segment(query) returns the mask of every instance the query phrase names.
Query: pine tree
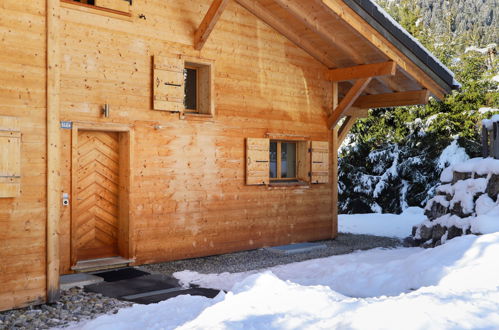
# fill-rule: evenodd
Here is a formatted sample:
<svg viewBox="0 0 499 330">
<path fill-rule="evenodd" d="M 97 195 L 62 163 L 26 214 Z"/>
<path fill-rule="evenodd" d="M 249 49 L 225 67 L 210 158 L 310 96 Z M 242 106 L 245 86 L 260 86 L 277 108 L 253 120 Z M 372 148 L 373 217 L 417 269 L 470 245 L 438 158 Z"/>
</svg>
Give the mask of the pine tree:
<svg viewBox="0 0 499 330">
<path fill-rule="evenodd" d="M 435 34 L 427 26 L 420 24 L 422 17 L 422 11 L 417 9 L 417 0 L 404 0 L 397 2 L 383 0 L 379 4 L 386 5 L 391 14 L 409 31 L 456 73 L 456 77 L 462 84 L 462 90 L 454 92 L 441 102 L 432 99 L 427 106 L 400 107 L 393 109 L 381 109 L 371 110 L 368 118 L 358 121 L 349 136 L 350 143 L 341 150 L 339 164 L 340 211 L 344 213 L 358 213 L 378 211 L 398 213 L 408 206 L 423 206 L 431 196 L 445 164 L 439 164 L 439 158 L 443 150 L 455 140 L 462 146 L 471 157 L 479 156 L 481 148 L 479 130 L 479 121 L 492 113 L 482 114 L 477 110 L 483 107 L 499 108 L 499 96 L 497 83 L 489 79 L 496 74 L 497 60 L 491 60 L 488 54 L 476 52 L 466 52 L 462 42 L 474 42 L 455 38 L 452 30 L 457 28 L 456 13 L 450 12 L 447 19 L 446 32 Z M 466 38 L 474 39 L 467 34 Z"/>
</svg>

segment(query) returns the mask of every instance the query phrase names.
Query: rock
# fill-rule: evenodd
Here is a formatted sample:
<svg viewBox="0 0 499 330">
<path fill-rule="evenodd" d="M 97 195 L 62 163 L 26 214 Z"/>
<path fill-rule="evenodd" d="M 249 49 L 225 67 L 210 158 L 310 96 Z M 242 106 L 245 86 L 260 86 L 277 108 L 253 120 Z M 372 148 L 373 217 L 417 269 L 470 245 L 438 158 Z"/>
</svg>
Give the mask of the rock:
<svg viewBox="0 0 499 330">
<path fill-rule="evenodd" d="M 491 198 L 495 201 L 497 201 L 499 193 L 499 175 L 497 174 L 493 174 L 489 180 L 486 190 L 486 192 L 489 196 Z"/>
<path fill-rule="evenodd" d="M 479 174 L 474 173 L 473 179 L 474 177 L 474 179 L 487 178 L 488 176 L 488 174 L 479 175 Z"/>
<path fill-rule="evenodd" d="M 441 241 L 442 236 L 446 233 L 447 229 L 439 224 L 437 224 L 437 225 L 433 227 L 432 235 L 432 239 L 434 243 L 438 241 L 442 242 Z"/>
<path fill-rule="evenodd" d="M 454 239 L 452 238 L 458 237 L 463 235 L 463 230 L 455 226 L 451 226 L 448 230 L 447 240 Z"/>
<path fill-rule="evenodd" d="M 432 227 L 428 227 L 424 225 L 420 227 L 420 236 L 422 241 L 425 242 L 431 239 L 432 239 L 432 233 L 433 229 Z"/>
<path fill-rule="evenodd" d="M 427 216 L 430 221 L 432 221 L 439 218 L 444 215 L 448 213 L 448 208 L 437 201 L 434 201 L 431 206 L 430 210 L 425 210 L 425 216 Z"/>
<path fill-rule="evenodd" d="M 433 246 L 436 247 L 442 245 L 442 243 L 440 239 L 436 241 Z"/>
<path fill-rule="evenodd" d="M 93 293 L 85 293 L 82 288 L 76 288 L 62 292 L 60 300 L 53 304 L 45 304 L 37 306 L 30 306 L 22 309 L 0 312 L 0 329 L 46 329 L 55 327 L 59 328 L 67 326 L 71 322 L 78 322 L 95 318 L 103 314 L 112 313 L 116 313 L 118 309 L 131 306 L 132 303 L 116 300 L 116 299 L 99 296 Z"/>
<path fill-rule="evenodd" d="M 429 248 L 433 248 L 433 243 L 432 241 L 429 241 L 425 242 L 425 243 L 421 245 L 421 247 L 426 249 Z"/>
<path fill-rule="evenodd" d="M 415 237 L 417 230 L 419 226 L 413 226 L 412 229 L 412 237 Z"/>
<path fill-rule="evenodd" d="M 450 210 L 451 215 L 455 215 L 461 218 L 465 218 L 471 215 L 471 213 L 465 213 L 462 206 L 460 202 L 457 203 L 456 202 Z"/>
<path fill-rule="evenodd" d="M 415 243 L 415 239 L 413 237 L 409 236 L 410 237 L 406 237 L 403 241 L 403 246 L 406 247 L 412 247 L 416 246 Z"/>
<path fill-rule="evenodd" d="M 468 172 L 459 172 L 455 171 L 454 173 L 453 171 L 453 177 L 452 184 L 456 183 L 457 181 L 469 179 L 472 177 L 472 173 Z"/>
</svg>

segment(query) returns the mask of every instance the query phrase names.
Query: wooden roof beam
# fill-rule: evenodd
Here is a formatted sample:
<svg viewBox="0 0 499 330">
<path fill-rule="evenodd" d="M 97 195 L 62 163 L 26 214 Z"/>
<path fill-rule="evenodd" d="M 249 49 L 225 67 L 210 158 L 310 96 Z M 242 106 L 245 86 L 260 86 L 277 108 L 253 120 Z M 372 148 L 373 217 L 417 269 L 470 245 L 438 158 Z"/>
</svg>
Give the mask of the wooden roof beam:
<svg viewBox="0 0 499 330">
<path fill-rule="evenodd" d="M 236 0 L 236 2 L 260 19 L 307 53 L 325 66 L 329 68 L 334 66 L 334 64 L 326 52 L 321 51 L 317 46 L 305 38 L 294 32 L 284 23 L 271 14 L 269 10 L 263 6 L 258 1 L 250 0 Z"/>
<path fill-rule="evenodd" d="M 354 117 L 359 118 L 364 118 L 368 117 L 369 112 L 369 108 L 360 108 L 355 106 L 355 102 L 354 105 L 349 108 L 346 110 L 345 111 L 343 115 L 346 116 Z"/>
<path fill-rule="evenodd" d="M 194 40 L 194 48 L 197 50 L 201 50 L 204 45 L 205 44 L 228 3 L 228 0 L 214 0 L 209 9 L 206 15 L 195 33 Z"/>
<path fill-rule="evenodd" d="M 353 106 L 361 108 L 386 108 L 400 106 L 417 105 L 428 104 L 430 94 L 428 90 L 421 90 L 419 91 L 414 91 L 393 93 L 361 96 L 354 102 Z"/>
<path fill-rule="evenodd" d="M 391 76 L 395 75 L 397 67 L 396 63 L 392 61 L 385 62 L 372 64 L 353 66 L 354 67 L 341 68 L 329 70 L 328 75 L 328 80 L 338 82 L 343 81 L 347 81 L 365 78 L 373 77 L 387 76 Z"/>
<path fill-rule="evenodd" d="M 362 63 L 362 58 L 359 53 L 348 44 L 338 39 L 334 32 L 329 28 L 325 27 L 319 19 L 310 13 L 310 6 L 314 4 L 305 3 L 301 0 L 297 1 L 283 0 L 274 0 L 279 6 L 296 19 L 303 23 L 306 27 L 321 37 L 324 41 L 348 54 L 358 63 Z"/>
<path fill-rule="evenodd" d="M 372 79 L 371 76 L 367 78 L 359 79 L 348 92 L 338 105 L 333 111 L 331 115 L 328 120 L 328 126 L 331 130 L 336 126 L 339 120 L 344 114 L 355 102 L 360 95 L 365 89 Z"/>
<path fill-rule="evenodd" d="M 350 25 L 353 29 L 359 33 L 388 57 L 394 61 L 414 79 L 422 86 L 430 90 L 433 95 L 440 99 L 444 99 L 446 92 L 438 84 L 406 56 L 402 51 L 398 49 L 392 44 L 382 35 L 367 23 L 357 14 L 342 1 L 330 0 L 316 0 L 334 13 Z"/>
</svg>

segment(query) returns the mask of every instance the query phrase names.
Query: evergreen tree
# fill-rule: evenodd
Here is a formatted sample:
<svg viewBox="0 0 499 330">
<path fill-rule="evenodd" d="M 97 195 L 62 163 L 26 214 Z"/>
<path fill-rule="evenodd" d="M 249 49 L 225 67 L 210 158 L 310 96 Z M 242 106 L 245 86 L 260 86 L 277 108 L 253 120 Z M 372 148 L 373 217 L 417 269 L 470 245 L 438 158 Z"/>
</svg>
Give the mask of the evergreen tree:
<svg viewBox="0 0 499 330">
<path fill-rule="evenodd" d="M 479 156 L 481 150 L 479 121 L 492 113 L 481 114 L 478 110 L 483 107 L 499 108 L 498 85 L 491 78 L 497 74 L 497 60 L 490 57 L 488 53 L 472 52 L 463 52 L 466 48 L 454 36 L 452 31 L 459 22 L 455 20 L 456 14 L 451 12 L 448 16 L 447 33 L 432 34 L 431 29 L 420 23 L 423 16 L 416 0 L 403 0 L 398 2 L 380 1 L 401 24 L 405 28 L 414 35 L 456 73 L 456 79 L 462 83 L 462 90 L 454 92 L 441 102 L 432 99 L 427 106 L 400 107 L 393 109 L 381 109 L 371 110 L 368 118 L 358 121 L 351 131 L 349 144 L 340 151 L 339 167 L 340 209 L 342 213 L 385 212 L 399 213 L 408 206 L 423 206 L 431 196 L 445 165 L 440 158 L 443 150 L 455 141 L 472 157 Z"/>
</svg>

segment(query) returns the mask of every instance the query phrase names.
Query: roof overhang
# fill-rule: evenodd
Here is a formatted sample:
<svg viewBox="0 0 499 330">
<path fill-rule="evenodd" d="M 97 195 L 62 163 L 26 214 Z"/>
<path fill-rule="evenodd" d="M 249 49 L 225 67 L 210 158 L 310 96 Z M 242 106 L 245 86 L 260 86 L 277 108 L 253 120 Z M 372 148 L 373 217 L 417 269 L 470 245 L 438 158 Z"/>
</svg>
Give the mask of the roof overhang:
<svg viewBox="0 0 499 330">
<path fill-rule="evenodd" d="M 377 5 L 370 0 L 343 0 L 346 4 L 390 42 L 399 49 L 422 70 L 438 83 L 447 93 L 460 88 L 460 84 L 455 80 L 452 72 L 444 65 L 413 37 L 396 22 L 383 10 Z"/>
</svg>

